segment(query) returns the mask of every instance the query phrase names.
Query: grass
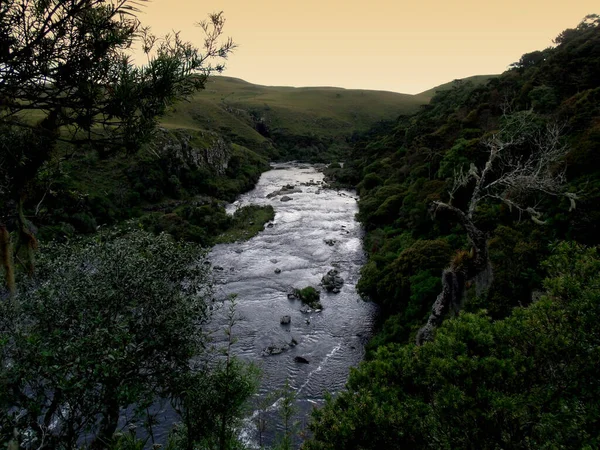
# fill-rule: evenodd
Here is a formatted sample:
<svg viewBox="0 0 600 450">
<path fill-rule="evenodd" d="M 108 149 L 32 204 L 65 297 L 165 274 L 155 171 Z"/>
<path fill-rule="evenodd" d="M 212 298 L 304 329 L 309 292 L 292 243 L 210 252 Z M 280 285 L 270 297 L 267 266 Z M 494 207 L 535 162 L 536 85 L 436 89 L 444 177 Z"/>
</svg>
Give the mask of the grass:
<svg viewBox="0 0 600 450">
<path fill-rule="evenodd" d="M 163 126 L 170 128 L 206 129 L 218 132 L 232 141 L 264 154 L 268 152 L 271 141 L 293 141 L 295 137 L 301 137 L 328 145 L 333 141 L 343 142 L 356 131 L 365 131 L 378 122 L 384 120 L 394 120 L 398 115 L 412 113 L 429 100 L 418 96 L 382 91 L 356 90 L 328 87 L 308 87 L 304 88 L 259 86 L 234 78 L 219 76 L 210 78 L 205 89 L 195 95 L 188 101 L 177 104 L 162 122 Z"/>
<path fill-rule="evenodd" d="M 320 302 L 320 292 L 313 287 L 309 286 L 302 289 L 296 289 L 295 292 L 296 296 L 305 304 L 314 309 L 323 309 L 322 305 Z"/>
<path fill-rule="evenodd" d="M 224 232 L 215 239 L 215 243 L 231 243 L 242 240 L 247 240 L 253 237 L 263 230 L 266 223 L 274 219 L 275 213 L 273 207 L 269 205 L 265 206 L 250 205 L 238 209 L 234 214 L 231 226 Z"/>
</svg>

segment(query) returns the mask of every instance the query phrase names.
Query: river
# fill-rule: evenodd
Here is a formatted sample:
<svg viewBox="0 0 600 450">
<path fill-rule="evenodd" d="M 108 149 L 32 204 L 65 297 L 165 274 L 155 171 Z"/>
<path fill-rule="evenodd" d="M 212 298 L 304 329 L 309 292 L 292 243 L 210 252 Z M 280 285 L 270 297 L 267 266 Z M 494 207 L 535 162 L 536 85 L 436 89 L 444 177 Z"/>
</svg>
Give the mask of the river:
<svg viewBox="0 0 600 450">
<path fill-rule="evenodd" d="M 357 195 L 351 191 L 322 188 L 323 174 L 311 165 L 288 163 L 275 165 L 262 175 L 256 187 L 228 207 L 229 213 L 246 204 L 272 205 L 276 213 L 274 220 L 259 234 L 247 241 L 214 246 L 210 254 L 217 283 L 217 298 L 223 299 L 232 294 L 238 295 L 236 311 L 239 319 L 233 331 L 237 340 L 234 351 L 241 359 L 259 364 L 262 372 L 262 380 L 258 396 L 262 397 L 283 387 L 287 379 L 296 396 L 297 416 L 301 428 L 307 421 L 312 407 L 322 403 L 325 391 L 335 393 L 343 388 L 351 368 L 363 360 L 365 344 L 372 332 L 376 314 L 376 305 L 363 301 L 355 291 L 360 269 L 365 261 L 362 245 L 362 228 L 355 218 L 357 210 Z M 301 301 L 287 298 L 291 289 L 313 286 L 321 290 L 322 311 L 303 312 Z M 345 283 L 338 294 L 328 293 L 318 285 L 325 274 L 336 267 Z M 282 202 L 283 194 L 268 198 L 268 194 L 277 191 L 288 184 L 302 191 L 286 194 L 291 200 Z M 276 419 L 272 417 L 266 433 L 267 443 L 272 442 L 276 433 Z M 256 442 L 256 433 L 248 419 L 244 435 L 249 442 Z M 281 354 L 265 356 L 265 348 L 285 348 Z M 280 318 L 287 315 L 292 319 L 289 325 L 280 325 Z M 309 363 L 296 363 L 298 355 Z"/>
</svg>

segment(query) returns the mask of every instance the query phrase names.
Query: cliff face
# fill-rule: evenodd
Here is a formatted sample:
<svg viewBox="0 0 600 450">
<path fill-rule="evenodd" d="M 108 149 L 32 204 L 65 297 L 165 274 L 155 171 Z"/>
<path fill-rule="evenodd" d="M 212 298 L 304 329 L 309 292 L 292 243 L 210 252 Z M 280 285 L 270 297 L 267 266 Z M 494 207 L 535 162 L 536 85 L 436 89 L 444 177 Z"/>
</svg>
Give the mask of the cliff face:
<svg viewBox="0 0 600 450">
<path fill-rule="evenodd" d="M 154 150 L 160 158 L 169 162 L 169 169 L 179 173 L 179 169 L 196 170 L 200 168 L 206 169 L 218 175 L 223 175 L 227 169 L 232 153 L 230 146 L 216 133 L 205 131 L 193 131 L 185 129 L 168 130 L 164 128 L 159 128 L 154 144 Z"/>
</svg>

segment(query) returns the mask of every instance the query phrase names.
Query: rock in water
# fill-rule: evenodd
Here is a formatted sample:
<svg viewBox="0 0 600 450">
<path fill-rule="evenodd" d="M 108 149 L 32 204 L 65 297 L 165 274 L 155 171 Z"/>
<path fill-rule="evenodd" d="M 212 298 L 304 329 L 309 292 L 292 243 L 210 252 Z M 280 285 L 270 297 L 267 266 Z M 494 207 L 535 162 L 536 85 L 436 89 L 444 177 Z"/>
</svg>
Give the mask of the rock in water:
<svg viewBox="0 0 600 450">
<path fill-rule="evenodd" d="M 344 280 L 339 274 L 338 269 L 332 269 L 322 278 L 321 283 L 322 285 L 328 292 L 339 293 L 341 288 L 344 284 Z"/>
<path fill-rule="evenodd" d="M 291 316 L 287 315 L 285 315 L 281 317 L 280 322 L 283 325 L 287 325 L 291 323 Z"/>
<path fill-rule="evenodd" d="M 273 271 L 277 274 L 280 274 L 281 273 L 281 269 L 277 268 Z"/>
<path fill-rule="evenodd" d="M 309 364 L 309 361 L 305 358 L 300 356 L 296 356 L 294 359 L 295 362 L 298 363 L 305 364 Z"/>
<path fill-rule="evenodd" d="M 292 200 L 294 199 L 288 196 L 284 196 L 279 200 L 282 202 L 287 202 Z"/>
</svg>

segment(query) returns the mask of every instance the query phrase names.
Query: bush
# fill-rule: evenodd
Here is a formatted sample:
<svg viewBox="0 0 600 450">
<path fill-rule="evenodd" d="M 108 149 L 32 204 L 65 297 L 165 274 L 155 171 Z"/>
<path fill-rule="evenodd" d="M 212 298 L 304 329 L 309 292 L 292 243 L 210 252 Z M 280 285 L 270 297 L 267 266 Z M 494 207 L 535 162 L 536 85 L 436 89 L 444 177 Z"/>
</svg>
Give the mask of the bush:
<svg viewBox="0 0 600 450">
<path fill-rule="evenodd" d="M 322 309 L 322 305 L 320 302 L 320 292 L 313 287 L 309 286 L 302 289 L 296 289 L 295 292 L 296 296 L 304 303 L 310 307 L 314 309 Z"/>
</svg>

